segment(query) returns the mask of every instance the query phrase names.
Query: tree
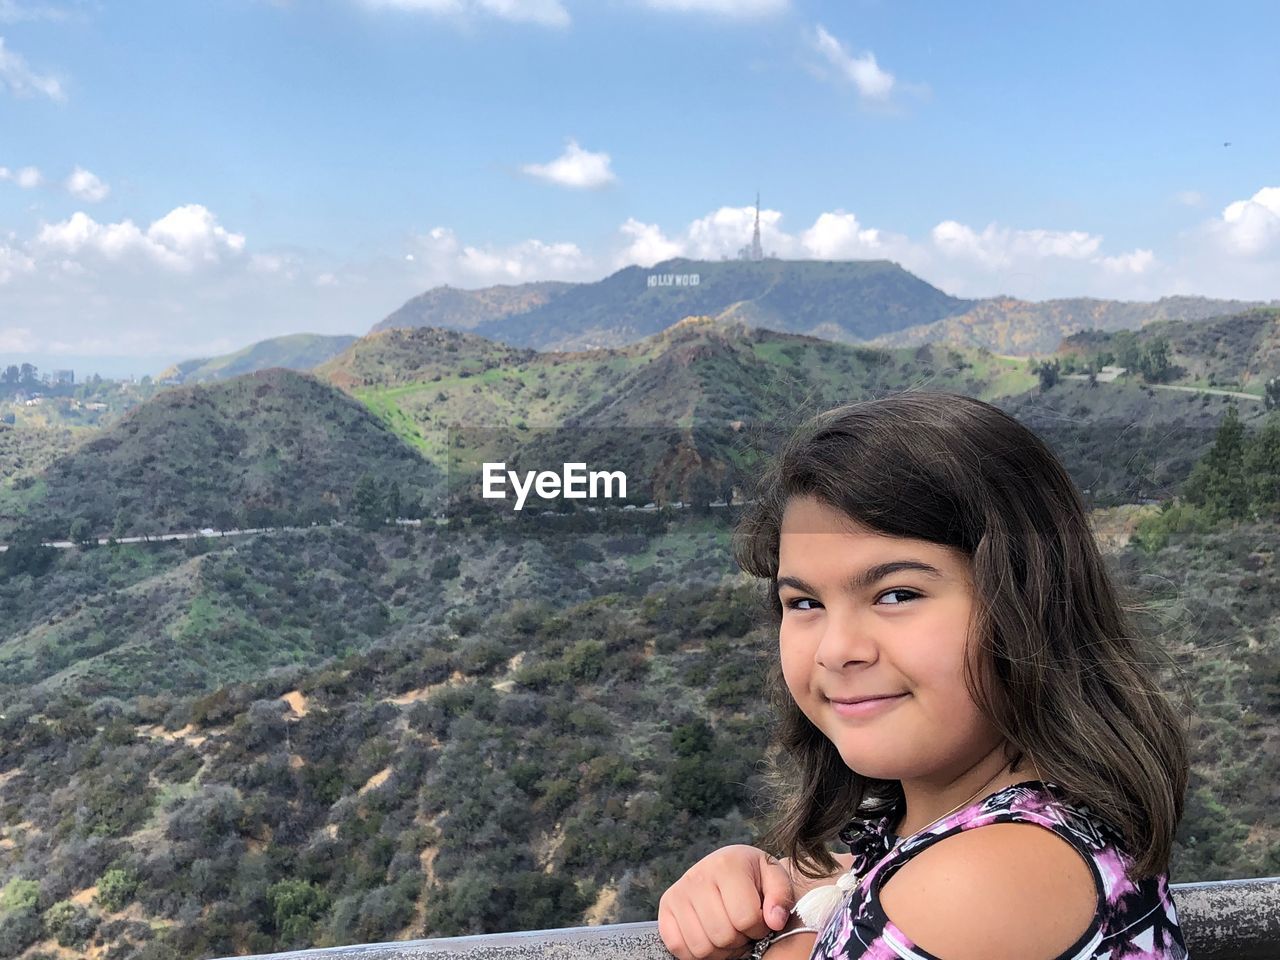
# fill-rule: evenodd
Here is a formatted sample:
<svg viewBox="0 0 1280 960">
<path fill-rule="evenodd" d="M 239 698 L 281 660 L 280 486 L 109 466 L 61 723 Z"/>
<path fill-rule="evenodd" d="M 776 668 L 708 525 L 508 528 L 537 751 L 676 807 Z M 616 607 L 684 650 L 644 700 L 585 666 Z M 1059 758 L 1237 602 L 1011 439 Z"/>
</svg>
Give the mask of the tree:
<svg viewBox="0 0 1280 960">
<path fill-rule="evenodd" d="M 1168 378 L 1170 370 L 1167 338 L 1158 337 L 1141 353 L 1138 365 L 1144 380 L 1149 383 L 1159 383 Z"/>
<path fill-rule="evenodd" d="M 76 519 L 70 524 L 69 534 L 69 538 L 72 542 L 81 546 L 86 547 L 95 545 L 95 541 L 92 535 L 92 530 L 88 520 L 82 517 Z"/>
<path fill-rule="evenodd" d="M 56 553 L 55 548 L 43 545 L 41 536 L 37 530 L 30 528 L 21 528 L 13 534 L 7 551 L 0 555 L 0 578 L 26 573 L 36 577 L 45 572 L 53 563 Z"/>
<path fill-rule="evenodd" d="M 1039 377 L 1041 392 L 1045 391 L 1056 385 L 1059 379 L 1059 373 L 1060 367 L 1059 362 L 1056 358 L 1051 362 L 1047 361 L 1040 364 L 1036 371 Z"/>
<path fill-rule="evenodd" d="M 1125 368 L 1127 376 L 1141 365 L 1142 351 L 1137 341 L 1136 335 L 1131 331 L 1118 331 L 1115 336 L 1113 343 L 1118 365 Z"/>
<path fill-rule="evenodd" d="M 1243 455 L 1243 467 L 1250 503 L 1255 512 L 1265 516 L 1280 517 L 1280 415 L 1273 415 L 1248 443 Z"/>
<path fill-rule="evenodd" d="M 386 495 L 386 501 L 387 515 L 394 520 L 400 517 L 402 504 L 400 488 L 395 480 L 391 480 L 388 484 Z"/>
<path fill-rule="evenodd" d="M 362 527 L 369 530 L 376 529 L 385 522 L 385 513 L 383 501 L 377 480 L 371 473 L 366 472 L 360 477 L 353 494 L 353 509 Z"/>
<path fill-rule="evenodd" d="M 710 503 L 716 496 L 716 489 L 714 481 L 703 471 L 698 471 L 691 479 L 689 487 L 689 498 L 693 511 L 699 515 L 707 515 L 710 511 Z"/>
<path fill-rule="evenodd" d="M 1249 495 L 1244 462 L 1245 441 L 1243 424 L 1239 418 L 1236 404 L 1232 401 L 1218 430 L 1213 447 L 1193 468 L 1184 488 L 1183 497 L 1194 505 L 1206 507 L 1212 516 L 1218 518 L 1244 519 L 1249 513 Z"/>
</svg>

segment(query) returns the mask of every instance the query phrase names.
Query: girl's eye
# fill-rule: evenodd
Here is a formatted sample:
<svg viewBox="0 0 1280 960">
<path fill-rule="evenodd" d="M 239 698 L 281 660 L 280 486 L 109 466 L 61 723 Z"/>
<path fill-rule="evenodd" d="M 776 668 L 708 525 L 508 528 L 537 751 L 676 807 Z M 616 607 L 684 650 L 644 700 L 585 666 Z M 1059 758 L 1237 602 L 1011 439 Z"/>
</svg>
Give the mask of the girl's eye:
<svg viewBox="0 0 1280 960">
<path fill-rule="evenodd" d="M 878 599 L 892 595 L 905 595 L 909 600 L 898 600 L 888 605 L 901 605 L 921 596 L 914 591 L 903 588 L 897 588 L 883 592 Z M 814 604 L 818 602 L 809 598 L 800 597 L 790 599 L 783 605 L 788 609 L 804 612 L 813 611 L 816 607 L 802 607 L 798 604 Z"/>
</svg>

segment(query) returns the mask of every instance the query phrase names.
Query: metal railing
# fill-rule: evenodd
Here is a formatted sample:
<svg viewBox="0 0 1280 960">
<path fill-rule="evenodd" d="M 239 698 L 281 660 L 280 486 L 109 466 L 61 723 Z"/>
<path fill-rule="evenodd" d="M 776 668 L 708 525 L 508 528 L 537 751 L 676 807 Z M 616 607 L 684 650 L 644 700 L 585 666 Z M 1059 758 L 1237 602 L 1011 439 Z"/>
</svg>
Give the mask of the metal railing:
<svg viewBox="0 0 1280 960">
<path fill-rule="evenodd" d="M 619 924 L 367 944 L 257 955 L 252 960 L 295 958 L 313 960 L 415 960 L 420 957 L 461 958 L 468 960 L 531 960 L 536 957 L 569 960 L 672 960 L 658 935 L 656 920 Z M 1280 960 L 1280 877 L 1194 883 L 1170 885 L 1191 960 Z"/>
</svg>

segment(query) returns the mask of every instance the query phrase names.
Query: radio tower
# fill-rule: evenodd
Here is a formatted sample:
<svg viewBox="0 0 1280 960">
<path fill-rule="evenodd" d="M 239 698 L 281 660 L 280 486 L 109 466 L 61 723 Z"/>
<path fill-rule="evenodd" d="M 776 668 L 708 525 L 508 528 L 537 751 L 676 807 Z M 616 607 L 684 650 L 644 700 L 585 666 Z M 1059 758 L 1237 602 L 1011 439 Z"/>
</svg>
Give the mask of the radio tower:
<svg viewBox="0 0 1280 960">
<path fill-rule="evenodd" d="M 754 261 L 759 261 L 763 259 L 763 254 L 760 233 L 759 204 L 759 193 L 757 192 L 756 210 L 754 230 L 751 251 L 751 259 Z"/>
</svg>

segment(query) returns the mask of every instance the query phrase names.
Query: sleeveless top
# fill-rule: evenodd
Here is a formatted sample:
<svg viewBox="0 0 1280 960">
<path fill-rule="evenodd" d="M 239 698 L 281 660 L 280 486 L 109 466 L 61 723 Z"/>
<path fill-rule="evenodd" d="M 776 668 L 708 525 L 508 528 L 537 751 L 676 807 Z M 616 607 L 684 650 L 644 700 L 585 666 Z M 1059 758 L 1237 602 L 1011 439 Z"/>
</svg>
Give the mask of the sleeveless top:
<svg viewBox="0 0 1280 960">
<path fill-rule="evenodd" d="M 854 817 L 838 834 L 848 844 L 853 854 L 853 868 L 862 878 L 818 935 L 809 960 L 942 960 L 917 945 L 885 915 L 879 900 L 879 888 L 907 860 L 933 844 L 962 831 L 995 823 L 1035 823 L 1047 828 L 1070 843 L 1088 862 L 1098 896 L 1098 907 L 1089 928 L 1055 960 L 1186 960 L 1188 954 L 1165 873 L 1134 883 L 1127 878 L 1124 868 L 1132 863 L 1121 838 L 1107 822 L 1093 816 L 1088 806 L 1069 804 L 1061 794 L 1061 786 L 1051 781 L 1028 780 L 1008 787 L 949 815 L 889 852 L 898 839 L 888 828 L 900 818 L 900 800 L 882 817 Z"/>
</svg>

